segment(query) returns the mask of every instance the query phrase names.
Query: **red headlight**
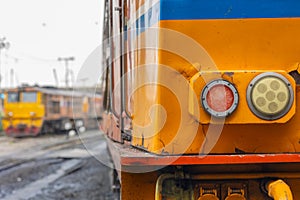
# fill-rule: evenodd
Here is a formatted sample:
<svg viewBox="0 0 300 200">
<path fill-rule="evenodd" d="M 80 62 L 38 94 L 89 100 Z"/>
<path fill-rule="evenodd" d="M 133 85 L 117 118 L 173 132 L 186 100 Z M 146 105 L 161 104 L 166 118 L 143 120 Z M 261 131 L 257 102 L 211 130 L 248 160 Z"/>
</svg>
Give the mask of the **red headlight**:
<svg viewBox="0 0 300 200">
<path fill-rule="evenodd" d="M 215 117 L 225 117 L 230 115 L 237 107 L 239 99 L 237 90 L 236 89 L 233 84 L 227 81 L 223 80 L 219 79 L 221 80 L 215 80 L 206 85 L 203 90 L 201 95 L 202 105 L 205 110 L 211 115 Z"/>
</svg>

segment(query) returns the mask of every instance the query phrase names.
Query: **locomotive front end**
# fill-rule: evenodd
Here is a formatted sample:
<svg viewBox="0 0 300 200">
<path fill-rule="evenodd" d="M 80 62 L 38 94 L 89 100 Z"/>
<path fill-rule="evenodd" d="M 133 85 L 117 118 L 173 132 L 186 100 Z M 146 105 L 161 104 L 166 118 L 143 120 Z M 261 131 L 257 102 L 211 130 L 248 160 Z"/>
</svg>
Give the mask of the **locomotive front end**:
<svg viewBox="0 0 300 200">
<path fill-rule="evenodd" d="M 170 199 L 227 200 L 300 199 L 299 187 L 300 183 L 300 129 L 299 125 L 300 115 L 299 101 L 300 59 L 300 17 L 299 2 L 294 0 L 280 1 L 225 1 L 185 0 L 111 1 L 107 0 L 106 5 L 106 31 L 107 37 L 104 56 L 107 68 L 106 75 L 106 91 L 104 125 L 113 159 L 120 175 L 122 199 Z"/>
<path fill-rule="evenodd" d="M 35 136 L 40 133 L 43 121 L 44 113 L 44 107 L 41 103 L 41 93 L 33 89 L 14 89 L 8 91 L 5 93 L 4 108 L 4 116 L 2 120 L 4 131 L 6 135 L 14 137 L 30 136 Z"/>
</svg>

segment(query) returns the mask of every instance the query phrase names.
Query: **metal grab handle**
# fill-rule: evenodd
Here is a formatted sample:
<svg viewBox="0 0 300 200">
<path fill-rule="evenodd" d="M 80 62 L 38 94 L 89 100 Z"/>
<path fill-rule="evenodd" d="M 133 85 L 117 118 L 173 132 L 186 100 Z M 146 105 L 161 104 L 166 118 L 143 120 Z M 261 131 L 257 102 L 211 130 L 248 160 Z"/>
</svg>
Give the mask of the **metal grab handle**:
<svg viewBox="0 0 300 200">
<path fill-rule="evenodd" d="M 129 104 L 128 99 L 130 98 L 127 98 L 126 92 L 128 91 L 127 88 L 128 88 L 127 85 L 127 77 L 125 73 L 125 67 L 123 63 L 122 68 L 122 72 L 124 72 L 124 74 L 122 73 L 123 74 L 121 83 L 122 85 L 121 84 L 122 90 L 122 108 L 124 109 L 122 109 L 125 113 L 128 118 L 132 119 L 132 115 L 129 110 L 128 107 L 128 102 Z"/>
<path fill-rule="evenodd" d="M 111 47 L 110 49 L 109 68 L 110 78 L 109 91 L 111 99 L 110 103 L 111 111 L 115 117 L 120 118 L 121 113 L 125 112 L 125 113 L 128 118 L 132 118 L 132 116 L 129 110 L 128 109 L 128 104 L 126 96 L 126 91 L 127 87 L 125 77 L 126 77 L 125 62 L 125 56 L 124 51 L 125 53 L 125 47 L 124 42 L 125 44 L 124 33 L 124 27 L 122 23 L 122 33 L 124 34 L 120 34 L 120 38 L 121 58 L 121 83 L 120 81 L 121 87 L 121 111 L 120 115 L 115 109 L 114 105 L 113 90 L 113 61 L 112 59 L 113 51 Z M 122 11 L 122 22 L 125 22 L 124 7 L 124 1 L 122 1 L 122 8 L 124 9 L 115 9 L 115 11 Z M 111 22 L 111 17 L 110 20 L 110 24 L 109 33 L 110 37 L 112 37 Z M 110 38 L 109 44 L 112 48 L 112 44 L 114 42 Z"/>
<path fill-rule="evenodd" d="M 132 119 L 132 115 L 129 110 L 128 107 L 128 98 L 126 98 L 127 94 L 126 96 L 127 88 L 128 88 L 126 82 L 127 84 L 127 79 L 125 65 L 125 52 L 128 52 L 126 51 L 125 50 L 125 44 L 124 33 L 128 30 L 124 30 L 125 24 L 122 24 L 122 33 L 124 34 L 121 34 L 121 55 L 122 53 L 121 62 L 121 101 L 121 106 L 122 112 L 125 112 L 126 116 L 131 119 Z M 124 1 L 122 1 L 122 9 L 123 7 L 122 16 L 122 22 L 125 23 L 125 16 L 124 12 L 125 8 Z"/>
<path fill-rule="evenodd" d="M 111 110 L 111 111 L 115 117 L 119 118 L 120 116 L 115 109 L 114 104 L 113 89 L 113 74 L 112 65 L 111 63 L 109 67 L 110 73 L 109 71 L 110 75 L 110 79 L 109 90 L 109 95 L 111 98 L 110 104 Z"/>
<path fill-rule="evenodd" d="M 113 44 L 112 35 L 112 12 L 111 3 L 109 3 L 109 11 L 111 14 L 109 18 L 109 39 L 110 53 L 108 67 L 109 65 L 109 76 L 110 80 L 109 89 L 109 95 L 111 99 L 110 104 L 112 114 L 117 118 L 121 117 L 120 116 L 116 111 L 114 105 L 113 88 L 113 62 L 112 58 L 113 52 L 112 48 Z"/>
</svg>

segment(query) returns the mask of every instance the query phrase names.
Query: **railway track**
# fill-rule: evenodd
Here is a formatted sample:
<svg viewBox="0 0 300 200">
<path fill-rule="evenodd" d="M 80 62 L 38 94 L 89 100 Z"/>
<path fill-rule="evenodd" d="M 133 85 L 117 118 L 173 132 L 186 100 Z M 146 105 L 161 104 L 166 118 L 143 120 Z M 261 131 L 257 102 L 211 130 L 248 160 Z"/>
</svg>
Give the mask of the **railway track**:
<svg viewBox="0 0 300 200">
<path fill-rule="evenodd" d="M 23 140 L 7 138 L 0 138 L 0 142 L 3 146 L 7 145 L 13 152 L 1 153 L 0 160 L 0 199 L 11 200 L 22 199 L 26 200 L 49 199 L 104 199 L 111 200 L 115 199 L 112 194 L 110 184 L 102 184 L 105 183 L 110 183 L 109 173 L 111 173 L 111 169 L 97 160 L 91 155 L 95 155 L 109 163 L 109 158 L 106 149 L 106 144 L 102 135 L 93 131 L 77 137 L 66 139 L 62 136 L 58 136 L 54 138 L 48 136 Z M 14 149 L 12 146 L 17 147 L 22 149 Z M 80 195 L 77 191 L 81 191 Z"/>
</svg>

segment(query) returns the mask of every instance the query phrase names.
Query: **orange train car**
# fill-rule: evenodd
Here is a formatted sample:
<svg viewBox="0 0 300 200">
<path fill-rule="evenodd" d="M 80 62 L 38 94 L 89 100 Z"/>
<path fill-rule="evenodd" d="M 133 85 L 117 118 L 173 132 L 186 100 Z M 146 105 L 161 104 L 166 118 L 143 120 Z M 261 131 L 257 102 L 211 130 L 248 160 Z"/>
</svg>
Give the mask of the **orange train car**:
<svg viewBox="0 0 300 200">
<path fill-rule="evenodd" d="M 6 135 L 15 137 L 32 136 L 36 136 L 42 133 L 66 132 L 73 131 L 84 131 L 88 128 L 97 128 L 101 110 L 102 96 L 98 94 L 91 94 L 87 92 L 83 92 L 61 89 L 50 87 L 20 87 L 5 90 L 5 95 L 3 107 L 4 107 L 4 116 L 2 119 L 3 129 Z"/>
<path fill-rule="evenodd" d="M 105 0 L 103 56 L 105 69 L 104 111 L 102 128 L 108 139 L 108 145 L 118 176 L 121 187 L 120 192 L 121 199 L 140 200 L 177 200 L 182 199 L 195 200 L 283 200 L 300 199 L 300 112 L 299 108 L 300 90 L 300 39 L 300 2 L 295 0 L 262 1 L 254 0 L 197 0 Z"/>
</svg>

